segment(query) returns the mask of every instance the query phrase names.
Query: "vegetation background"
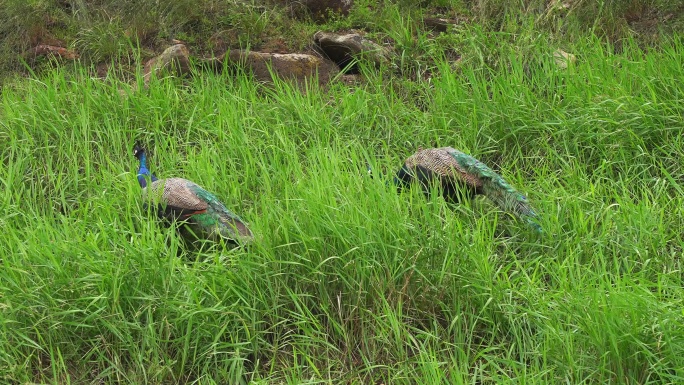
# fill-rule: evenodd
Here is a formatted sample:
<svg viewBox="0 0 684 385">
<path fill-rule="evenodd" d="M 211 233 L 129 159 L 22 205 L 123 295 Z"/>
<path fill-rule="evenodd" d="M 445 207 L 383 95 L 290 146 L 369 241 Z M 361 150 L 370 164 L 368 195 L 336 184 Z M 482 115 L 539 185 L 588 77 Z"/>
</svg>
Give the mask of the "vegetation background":
<svg viewBox="0 0 684 385">
<path fill-rule="evenodd" d="M 684 3 L 671 1 L 506 1 L 492 0 L 356 1 L 349 14 L 317 21 L 296 7 L 279 2 L 186 0 L 159 1 L 2 0 L 0 8 L 0 65 L 2 76 L 0 115 L 0 228 L 0 379 L 2 383 L 387 384 L 583 383 L 672 384 L 684 382 L 684 324 L 682 272 L 684 241 L 684 43 L 682 39 Z M 142 84 L 140 65 L 176 39 L 186 42 L 194 57 L 210 57 L 231 48 L 307 53 L 316 30 L 339 31 L 360 30 L 375 41 L 391 46 L 398 57 L 383 69 L 362 65 L 358 81 L 304 89 L 276 79 L 272 84 L 259 84 L 248 75 L 197 73 L 189 78 L 164 77 L 135 92 L 127 84 Z M 150 147 L 150 166 L 160 177 L 183 176 L 206 187 L 249 222 L 258 239 L 250 248 L 188 251 L 173 230 L 161 227 L 141 209 L 131 148 L 140 139 Z M 458 147 L 490 165 L 526 194 L 542 216 L 545 235 L 537 236 L 481 198 L 452 208 L 437 197 L 425 198 L 417 191 L 398 194 L 384 182 L 418 146 Z M 37 44 L 59 44 L 78 51 L 81 59 L 67 63 L 22 55 Z M 427 30 L 421 20 L 428 15 L 460 20 L 443 33 Z M 557 48 L 576 55 L 577 61 L 562 69 L 553 58 Z M 369 179 L 364 170 L 368 161 L 381 177 Z"/>
</svg>

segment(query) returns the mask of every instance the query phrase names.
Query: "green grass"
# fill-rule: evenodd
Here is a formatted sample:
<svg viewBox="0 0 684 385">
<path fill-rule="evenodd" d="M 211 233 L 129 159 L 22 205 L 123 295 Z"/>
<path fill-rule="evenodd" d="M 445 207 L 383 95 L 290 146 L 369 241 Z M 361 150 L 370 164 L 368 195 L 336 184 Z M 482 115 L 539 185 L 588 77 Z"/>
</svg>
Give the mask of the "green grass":
<svg viewBox="0 0 684 385">
<path fill-rule="evenodd" d="M 120 94 L 129 87 L 115 80 L 93 80 L 86 71 L 56 70 L 3 87 L 0 111 L 1 188 L 0 193 L 0 380 L 9 383 L 289 383 L 420 384 L 511 383 L 681 383 L 684 379 L 684 329 L 682 263 L 684 217 L 683 48 L 681 38 L 672 38 L 646 53 L 628 40 L 619 55 L 592 37 L 572 44 L 579 63 L 562 72 L 552 62 L 553 43 L 533 36 L 488 32 L 472 27 L 459 32 L 472 54 L 458 69 L 436 57 L 429 80 L 408 81 L 366 70 L 367 83 L 355 89 L 337 83 L 327 90 L 311 88 L 305 94 L 285 83 L 260 87 L 248 78 L 204 74 L 189 80 L 167 79 L 152 82 L 148 91 Z M 458 147 L 486 162 L 527 195 L 542 217 L 545 234 L 539 237 L 482 198 L 451 208 L 439 197 L 424 198 L 416 189 L 399 195 L 380 178 L 367 178 L 364 164 L 369 161 L 379 175 L 391 175 L 418 146 Z M 161 227 L 142 210 L 131 149 L 136 139 L 148 144 L 150 168 L 160 177 L 181 176 L 205 186 L 249 222 L 258 239 L 249 249 L 189 252 L 173 230 Z"/>
</svg>

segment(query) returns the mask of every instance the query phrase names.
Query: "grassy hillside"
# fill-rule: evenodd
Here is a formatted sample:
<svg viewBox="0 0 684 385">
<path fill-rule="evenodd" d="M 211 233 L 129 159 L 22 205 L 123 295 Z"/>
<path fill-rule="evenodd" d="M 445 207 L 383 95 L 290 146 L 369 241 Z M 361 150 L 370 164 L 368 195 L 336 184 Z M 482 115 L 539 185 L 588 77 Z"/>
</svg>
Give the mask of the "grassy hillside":
<svg viewBox="0 0 684 385">
<path fill-rule="evenodd" d="M 636 37 L 622 39 L 618 53 L 605 34 L 593 31 L 548 35 L 525 17 L 505 19 L 503 24 L 472 23 L 440 36 L 416 30 L 413 17 L 399 5 L 373 9 L 391 16 L 385 30 L 403 60 L 379 70 L 362 67 L 362 83 L 353 87 L 336 81 L 327 90 L 311 87 L 305 92 L 284 82 L 261 86 L 248 77 L 205 73 L 188 79 L 162 78 L 135 92 L 117 76 L 95 79 L 87 66 L 58 67 L 7 82 L 2 89 L 0 111 L 0 204 L 0 383 L 301 384 L 624 383 L 657 384 L 684 382 L 684 327 L 682 271 L 684 240 L 683 40 L 678 34 L 662 35 L 651 46 Z M 249 223 L 258 240 L 247 249 L 188 250 L 173 230 L 162 227 L 142 210 L 131 149 L 137 139 L 148 145 L 150 167 L 159 177 L 182 176 L 210 189 Z M 540 237 L 482 197 L 452 208 L 439 197 L 424 198 L 417 189 L 400 194 L 384 183 L 419 146 L 453 146 L 480 158 L 526 194 L 540 214 L 545 233 Z M 554 62 L 553 53 L 559 47 L 578 55 L 577 63 L 564 70 Z M 475 2 L 479 7 L 443 7 L 441 12 L 484 12 L 496 3 Z M 342 26 L 367 11 L 356 7 L 349 19 L 332 21 Z M 456 46 L 463 60 L 455 64 L 449 50 Z M 370 163 L 379 177 L 368 178 L 365 163 Z"/>
<path fill-rule="evenodd" d="M 424 17 L 440 17 L 458 21 L 459 25 L 481 27 L 487 31 L 518 35 L 533 25 L 536 34 L 569 48 L 590 33 L 611 44 L 619 51 L 625 39 L 634 39 L 644 47 L 657 46 L 662 36 L 684 31 L 684 3 L 667 0 L 582 1 L 530 0 L 515 2 L 499 0 L 400 0 L 356 0 L 347 16 L 333 14 L 327 19 L 315 18 L 301 5 L 305 1 L 285 0 L 178 0 L 164 4 L 154 0 L 119 1 L 103 0 L 92 1 L 74 0 L 4 0 L 0 4 L 0 63 L 0 80 L 14 73 L 27 74 L 30 68 L 39 70 L 52 67 L 50 60 L 35 57 L 30 53 L 39 43 L 64 47 L 80 55 L 78 62 L 100 75 L 110 68 L 132 72 L 146 60 L 159 53 L 175 39 L 183 41 L 195 57 L 210 57 L 223 53 L 228 49 L 247 48 L 269 52 L 306 52 L 310 50 L 313 35 L 317 30 L 335 31 L 358 30 L 377 40 L 396 47 L 405 59 L 427 66 L 435 52 L 425 52 L 425 39 L 438 37 L 421 23 Z M 470 42 L 459 40 L 459 27 L 438 38 L 439 49 L 467 55 Z M 523 41 L 516 48 L 525 49 Z"/>
</svg>

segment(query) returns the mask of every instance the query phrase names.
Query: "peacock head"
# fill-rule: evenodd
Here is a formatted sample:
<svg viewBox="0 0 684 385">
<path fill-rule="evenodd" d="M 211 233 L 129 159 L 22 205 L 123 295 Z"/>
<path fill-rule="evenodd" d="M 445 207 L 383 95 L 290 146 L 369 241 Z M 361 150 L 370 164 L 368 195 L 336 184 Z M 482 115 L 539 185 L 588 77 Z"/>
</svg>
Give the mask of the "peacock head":
<svg viewBox="0 0 684 385">
<path fill-rule="evenodd" d="M 367 174 L 372 180 L 373 178 L 373 172 L 370 163 L 366 162 L 366 166 Z"/>
<path fill-rule="evenodd" d="M 140 160 L 143 155 L 144 155 L 145 151 L 145 149 L 138 143 L 136 143 L 133 148 L 133 154 L 136 158 Z"/>
</svg>

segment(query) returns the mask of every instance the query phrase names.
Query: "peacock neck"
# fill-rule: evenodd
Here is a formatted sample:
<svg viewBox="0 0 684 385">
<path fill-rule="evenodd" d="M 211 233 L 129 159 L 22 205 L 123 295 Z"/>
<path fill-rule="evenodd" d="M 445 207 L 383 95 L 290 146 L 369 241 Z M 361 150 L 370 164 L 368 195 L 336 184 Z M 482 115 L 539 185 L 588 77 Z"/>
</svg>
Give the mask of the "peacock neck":
<svg viewBox="0 0 684 385">
<path fill-rule="evenodd" d="M 397 172 L 393 179 L 393 184 L 399 188 L 399 189 L 407 187 L 411 182 L 413 176 L 409 170 L 406 165 L 403 165 L 401 169 Z"/>
<path fill-rule="evenodd" d="M 139 168 L 137 174 L 137 178 L 140 185 L 144 189 L 147 185 L 147 177 L 153 182 L 157 180 L 156 176 L 150 172 L 146 165 L 146 155 L 144 152 L 140 155 L 139 160 L 140 161 Z"/>
</svg>

